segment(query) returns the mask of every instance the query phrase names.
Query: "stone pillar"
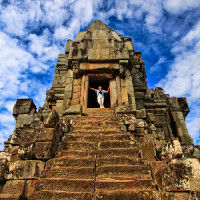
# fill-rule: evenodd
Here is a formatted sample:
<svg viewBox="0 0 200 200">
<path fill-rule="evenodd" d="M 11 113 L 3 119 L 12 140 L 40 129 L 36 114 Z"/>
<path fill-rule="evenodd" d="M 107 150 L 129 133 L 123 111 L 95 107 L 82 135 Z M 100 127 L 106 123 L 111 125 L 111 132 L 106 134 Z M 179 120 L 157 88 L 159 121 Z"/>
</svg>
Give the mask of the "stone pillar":
<svg viewBox="0 0 200 200">
<path fill-rule="evenodd" d="M 83 109 L 86 109 L 87 108 L 88 98 L 88 93 L 89 79 L 88 75 L 84 75 L 82 76 L 81 87 L 81 93 L 80 102 L 82 106 Z"/>
<path fill-rule="evenodd" d="M 136 109 L 135 97 L 133 84 L 131 75 L 129 71 L 127 70 L 125 74 L 126 86 L 127 87 L 128 99 L 130 105 L 134 105 Z"/>
<path fill-rule="evenodd" d="M 121 106 L 122 104 L 121 88 L 120 80 L 119 76 L 116 76 L 116 82 L 117 96 L 117 102 L 118 106 Z"/>
<path fill-rule="evenodd" d="M 174 97 L 173 97 L 169 100 L 170 106 L 170 112 L 172 116 L 173 120 L 175 124 L 176 132 L 178 137 L 180 138 L 181 142 L 183 142 L 187 145 L 193 145 L 193 142 L 189 134 L 185 123 L 185 119 L 183 113 L 179 104 L 178 98 Z"/>
<path fill-rule="evenodd" d="M 78 79 L 74 79 L 73 84 L 73 95 L 71 103 L 72 107 L 74 105 L 80 104 L 80 100 L 81 90 L 81 78 L 76 78 Z"/>
<path fill-rule="evenodd" d="M 120 79 L 121 85 L 121 93 L 122 101 L 122 105 L 129 105 L 128 96 L 128 94 L 126 84 L 125 79 Z"/>
<path fill-rule="evenodd" d="M 84 89 L 85 77 L 87 76 L 83 75 L 82 77 L 81 84 L 81 93 L 80 102 L 83 107 L 84 101 Z"/>
<path fill-rule="evenodd" d="M 71 103 L 72 96 L 73 86 L 73 72 L 72 70 L 68 70 L 67 73 L 66 77 L 65 86 L 64 93 L 63 106 L 62 110 L 64 111 L 69 108 L 69 107 Z M 60 108 L 57 108 L 57 100 L 56 102 L 56 110 L 59 114 L 58 110 L 59 112 Z"/>
<path fill-rule="evenodd" d="M 112 81 L 111 79 L 109 84 L 110 86 L 110 98 L 111 108 L 114 108 L 114 110 L 117 106 L 117 93 L 116 82 L 114 78 Z"/>
<path fill-rule="evenodd" d="M 88 100 L 88 92 L 89 82 L 89 78 L 87 75 L 85 78 L 85 84 L 84 88 L 85 86 L 84 91 L 84 108 L 86 109 L 87 108 Z"/>
</svg>

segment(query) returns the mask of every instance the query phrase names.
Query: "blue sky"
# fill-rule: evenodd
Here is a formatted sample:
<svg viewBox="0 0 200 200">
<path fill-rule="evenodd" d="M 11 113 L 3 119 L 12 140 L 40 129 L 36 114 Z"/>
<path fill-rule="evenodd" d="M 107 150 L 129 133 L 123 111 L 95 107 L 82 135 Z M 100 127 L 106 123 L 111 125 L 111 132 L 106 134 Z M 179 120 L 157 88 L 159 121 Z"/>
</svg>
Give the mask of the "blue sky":
<svg viewBox="0 0 200 200">
<path fill-rule="evenodd" d="M 38 107 L 44 104 L 46 90 L 50 88 L 54 73 L 58 54 L 64 52 L 67 39 L 74 40 L 79 31 L 84 29 L 96 19 L 104 21 L 107 25 L 114 29 L 120 34 L 132 37 L 135 50 L 143 53 L 143 59 L 146 63 L 147 80 L 149 89 L 158 86 L 163 87 L 166 92 L 172 96 L 187 97 L 191 112 L 188 116 L 186 121 L 189 132 L 193 139 L 195 144 L 200 144 L 200 0 L 155 0 L 88 0 L 12 0 L 0 0 L 0 95 L 0 149 L 3 149 L 3 143 L 13 132 L 15 124 L 15 120 L 12 116 L 12 108 L 17 98 L 32 98 Z"/>
</svg>

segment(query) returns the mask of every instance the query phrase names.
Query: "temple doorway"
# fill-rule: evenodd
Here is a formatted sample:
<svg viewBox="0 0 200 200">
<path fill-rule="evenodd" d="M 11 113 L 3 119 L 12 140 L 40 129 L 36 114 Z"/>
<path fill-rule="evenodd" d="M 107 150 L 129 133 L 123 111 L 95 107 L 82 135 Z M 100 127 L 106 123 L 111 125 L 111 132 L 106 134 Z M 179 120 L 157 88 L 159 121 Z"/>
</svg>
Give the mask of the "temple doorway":
<svg viewBox="0 0 200 200">
<path fill-rule="evenodd" d="M 95 80 L 94 78 L 90 77 L 89 80 L 89 86 L 92 88 L 98 89 L 98 86 L 102 86 L 102 89 L 107 91 L 109 87 L 109 79 L 99 79 Z M 88 94 L 88 108 L 99 108 L 99 104 L 97 102 L 97 96 L 95 91 L 89 89 Z M 105 95 L 104 104 L 105 108 L 110 108 L 110 93 L 106 93 Z"/>
</svg>

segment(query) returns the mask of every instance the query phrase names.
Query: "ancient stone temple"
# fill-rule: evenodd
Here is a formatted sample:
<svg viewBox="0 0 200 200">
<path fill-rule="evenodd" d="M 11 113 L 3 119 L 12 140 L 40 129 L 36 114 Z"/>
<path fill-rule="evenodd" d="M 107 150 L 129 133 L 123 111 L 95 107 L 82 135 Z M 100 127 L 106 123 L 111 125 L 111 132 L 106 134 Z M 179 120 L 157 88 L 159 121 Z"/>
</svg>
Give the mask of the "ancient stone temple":
<svg viewBox="0 0 200 200">
<path fill-rule="evenodd" d="M 16 120 L 16 127 L 13 133 L 5 144 L 4 151 L 0 153 L 0 199 L 63 200 L 170 200 L 195 200 L 200 199 L 200 147 L 194 145 L 186 127 L 185 118 L 189 112 L 186 98 L 169 97 L 162 88 L 148 89 L 146 82 L 145 65 L 140 52 L 135 52 L 131 38 L 120 35 L 100 21 L 95 21 L 85 31 L 81 31 L 74 41 L 68 40 L 66 46 L 65 53 L 59 55 L 52 86 L 46 93 L 46 99 L 43 107 L 37 110 L 32 99 L 18 99 L 13 110 L 13 115 Z M 100 84 L 105 91 L 110 87 L 110 92 L 105 95 L 105 108 L 98 108 L 96 93 L 88 88 L 97 88 Z"/>
</svg>

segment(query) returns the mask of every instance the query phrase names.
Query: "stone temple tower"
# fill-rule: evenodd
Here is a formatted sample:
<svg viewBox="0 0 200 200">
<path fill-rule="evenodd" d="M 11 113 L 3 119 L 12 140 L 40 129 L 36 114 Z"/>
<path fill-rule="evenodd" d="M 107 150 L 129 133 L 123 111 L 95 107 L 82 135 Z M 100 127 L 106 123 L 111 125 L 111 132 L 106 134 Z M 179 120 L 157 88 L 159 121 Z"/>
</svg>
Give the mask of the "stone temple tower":
<svg viewBox="0 0 200 200">
<path fill-rule="evenodd" d="M 16 120 L 16 126 L 14 132 L 5 144 L 4 152 L 0 152 L 0 199 L 19 200 L 19 199 L 44 200 L 56 199 L 63 200 L 148 200 L 195 200 L 200 199 L 200 147 L 194 145 L 186 127 L 185 120 L 189 110 L 186 98 L 169 97 L 162 88 L 148 89 L 146 82 L 145 65 L 140 52 L 135 52 L 131 38 L 120 35 L 100 21 L 95 21 L 84 31 L 80 32 L 74 41 L 70 40 L 67 41 L 65 53 L 59 55 L 52 86 L 46 93 L 46 99 L 43 107 L 36 111 L 36 107 L 32 99 L 18 99 L 13 110 L 13 115 Z M 109 93 L 105 94 L 105 108 L 98 108 L 96 93 L 88 88 L 96 88 L 100 85 L 106 90 L 110 88 Z"/>
</svg>

